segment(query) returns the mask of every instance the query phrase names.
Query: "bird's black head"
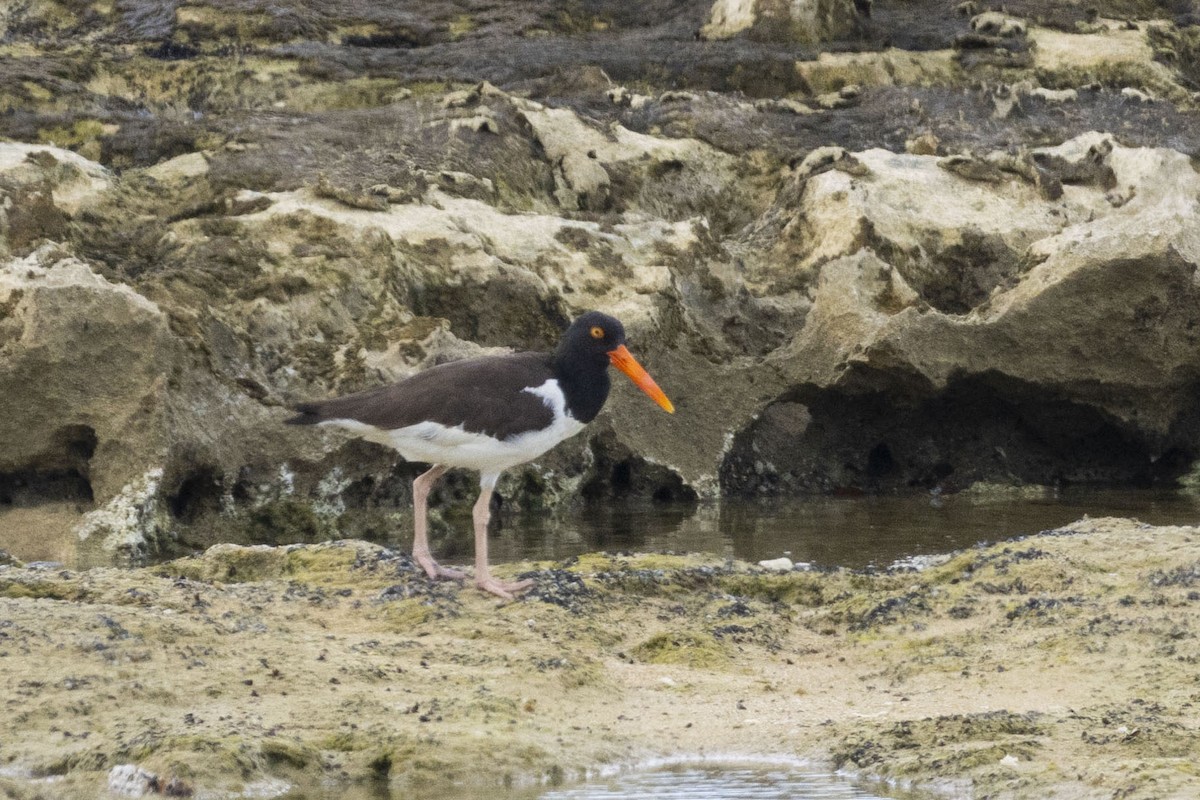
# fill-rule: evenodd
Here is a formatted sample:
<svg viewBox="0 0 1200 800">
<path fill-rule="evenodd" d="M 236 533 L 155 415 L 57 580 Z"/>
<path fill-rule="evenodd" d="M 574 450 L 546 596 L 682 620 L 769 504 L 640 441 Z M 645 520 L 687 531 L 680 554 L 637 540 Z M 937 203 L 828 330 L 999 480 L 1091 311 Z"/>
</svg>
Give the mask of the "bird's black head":
<svg viewBox="0 0 1200 800">
<path fill-rule="evenodd" d="M 595 311 L 590 311 L 577 318 L 564 334 L 559 345 L 557 355 L 560 359 L 566 358 L 579 363 L 588 362 L 608 366 L 610 353 L 626 343 L 625 332 L 621 322 L 611 316 Z"/>
<path fill-rule="evenodd" d="M 607 368 L 610 364 L 628 376 L 641 389 L 665 410 L 672 413 L 675 408 L 625 346 L 626 337 L 622 324 L 614 318 L 600 312 L 590 311 L 577 318 L 564 334 L 554 358 L 556 372 L 567 384 L 566 390 L 575 395 L 575 401 L 568 397 L 568 403 L 581 421 L 590 421 L 600 409 L 609 392 Z"/>
</svg>

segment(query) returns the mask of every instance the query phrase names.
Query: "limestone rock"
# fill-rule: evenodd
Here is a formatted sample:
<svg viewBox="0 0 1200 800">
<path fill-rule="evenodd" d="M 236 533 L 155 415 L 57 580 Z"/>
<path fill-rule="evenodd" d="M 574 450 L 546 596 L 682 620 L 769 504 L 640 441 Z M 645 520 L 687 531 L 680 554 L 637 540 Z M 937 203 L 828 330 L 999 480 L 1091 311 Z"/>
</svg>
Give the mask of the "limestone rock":
<svg viewBox="0 0 1200 800">
<path fill-rule="evenodd" d="M 70 220 L 88 203 L 105 192 L 110 186 L 110 176 L 102 167 L 70 151 L 52 147 L 0 141 L 0 260 L 7 256 L 23 256 L 46 241 L 60 241 L 66 237 Z"/>
<path fill-rule="evenodd" d="M 730 157 L 696 140 L 647 136 L 614 124 L 608 131 L 597 130 L 569 109 L 548 108 L 535 103 L 513 99 L 518 112 L 529 126 L 549 161 L 554 166 L 555 188 L 554 196 L 560 206 L 569 210 L 579 209 L 604 210 L 612 204 L 611 171 L 637 166 L 645 167 L 666 161 L 702 165 L 710 180 L 725 181 L 734 170 Z"/>
<path fill-rule="evenodd" d="M 281 427 L 288 403 L 371 387 L 457 357 L 550 345 L 572 315 L 595 306 L 624 318 L 635 350 L 678 405 L 676 417 L 647 415 L 637 392 L 617 379 L 607 412 L 574 441 L 504 479 L 506 507 L 554 506 L 571 500 L 839 490 L 951 490 L 968 483 L 1171 482 L 1200 454 L 1200 412 L 1189 398 L 1194 191 L 1180 154 L 1200 151 L 1194 116 L 1195 42 L 1184 20 L 1116 21 L 1117 6 L 1059 4 L 1024 20 L 974 2 L 940 10 L 856 0 L 587 3 L 556 9 L 519 1 L 465 14 L 451 2 L 427 8 L 307 3 L 266 14 L 199 1 L 132 14 L 100 4 L 24 3 L 0 14 L 11 69 L 0 80 L 0 166 L 0 526 L 1 546 L 25 560 L 128 563 L 221 542 L 280 543 L 359 535 L 403 543 L 414 471 L 385 449 L 330 432 Z M 446 481 L 451 505 L 467 492 L 469 477 Z M 1091 124 L 1121 137 L 1079 136 Z"/>
<path fill-rule="evenodd" d="M 1029 94 L 1049 102 L 1058 103 L 1078 101 L 1078 92 L 1074 89 L 1067 89 L 1055 90 L 1042 87 L 1037 87 L 1030 90 Z"/>
<path fill-rule="evenodd" d="M 50 186 L 53 203 L 66 214 L 73 215 L 87 202 L 108 189 L 111 184 L 111 176 L 103 167 L 71 151 L 56 147 L 15 142 L 0 142 L 0 180 L 5 194 L 10 194 L 15 190 Z"/>
<path fill-rule="evenodd" d="M 125 285 L 110 283 L 79 261 L 46 251 L 6 263 L 0 270 L 0 385 L 7 387 L 0 397 L 0 440 L 0 471 L 22 487 L 8 501 L 19 507 L 49 502 L 82 504 L 83 509 L 116 496 L 152 463 L 160 463 L 168 448 L 166 394 L 176 351 L 165 314 L 154 304 Z M 121 526 L 121 535 L 143 536 L 143 526 Z"/>
<path fill-rule="evenodd" d="M 196 179 L 207 174 L 209 170 L 208 158 L 202 153 L 194 152 L 178 156 L 153 166 L 145 170 L 144 174 L 158 181 L 166 183 L 182 182 Z"/>
<path fill-rule="evenodd" d="M 970 181 L 942 168 L 937 157 L 872 150 L 854 155 L 866 170 L 860 177 L 838 170 L 823 172 L 812 177 L 797 176 L 798 208 L 791 206 L 793 195 L 784 195 L 774 212 L 781 226 L 769 260 L 788 259 L 794 271 L 812 273 L 831 260 L 853 254 L 863 246 L 872 248 L 898 270 L 927 303 L 950 312 L 964 312 L 987 297 L 992 288 L 1017 274 L 1024 251 L 1036 240 L 1058 231 L 1072 220 L 1086 219 L 1100 208 L 1103 198 L 1092 192 L 1070 192 L 1065 200 L 1053 204 L 1043 200 L 1036 187 L 1018 179 L 1007 178 L 996 167 L 985 164 L 999 183 Z M 964 271 L 963 262 L 973 265 Z"/>
<path fill-rule="evenodd" d="M 889 49 L 880 52 L 864 53 L 841 53 L 821 52 L 813 61 L 798 61 L 795 65 L 796 71 L 808 91 L 817 94 L 829 94 L 849 84 L 868 87 L 902 85 L 911 86 L 949 84 L 961 79 L 962 73 L 953 51 L 948 49 L 922 52 L 915 52 Z"/>
<path fill-rule="evenodd" d="M 863 424 L 882 392 L 913 407 L 901 427 L 873 431 L 877 445 L 817 486 L 867 482 L 963 480 L 997 469 L 1037 484 L 1058 473 L 1079 481 L 1100 474 L 1133 479 L 1175 446 L 1197 406 L 1187 375 L 1197 368 L 1193 310 L 1198 299 L 1195 275 L 1200 259 L 1200 176 L 1175 151 L 1120 147 L 1106 136 L 1091 133 L 1057 147 L 1032 151 L 1034 161 L 1067 172 L 1102 161 L 1128 200 L 1115 208 L 1106 200 L 1111 187 L 1101 179 L 1065 186 L 1058 200 L 1045 199 L 1024 182 L 962 183 L 957 190 L 910 191 L 925 180 L 961 180 L 932 168 L 933 159 L 868 152 L 858 156 L 872 171 L 858 180 L 839 172 L 825 172 L 807 181 L 802 205 L 809 238 L 820 243 L 806 257 L 819 271 L 811 310 L 791 345 L 770 355 L 794 384 L 779 402 L 804 398 L 812 421 L 786 436 L 766 413 L 726 463 L 726 482 L 767 486 L 753 475 L 749 458 L 773 464 L 783 485 L 812 485 L 813 452 L 833 445 L 824 438 L 825 414 L 838 414 L 842 424 Z M 939 255 L 955 251 L 954 262 L 973 257 L 976 278 L 993 269 L 994 284 L 979 284 L 953 301 L 933 289 L 959 270 L 938 271 Z M 1029 416 L 1037 443 L 994 431 L 991 426 L 1017 409 Z M 908 169 L 906 202 L 888 201 L 870 212 L 871 202 L 886 197 L 882 181 L 897 169 Z M 858 197 L 866 220 L 856 226 L 839 213 L 823 219 L 816 211 L 827 203 L 820 196 L 841 205 Z M 964 250 L 919 220 L 949 220 L 962 213 L 953 230 L 979 237 Z M 921 474 L 906 460 L 924 447 L 923 464 L 940 451 L 946 472 Z M 1111 442 L 1136 429 L 1145 439 L 1146 456 L 1115 447 Z M 923 198 L 954 195 L 958 207 L 929 213 Z M 1088 467 L 1069 466 L 1071 448 L 1095 448 Z M 954 417 L 959 403 L 977 408 L 965 420 Z M 973 430 L 979 445 L 964 444 L 962 430 Z M 1070 423 L 1059 421 L 1067 408 L 1078 408 Z M 837 410 L 825 404 L 842 397 Z"/>
<path fill-rule="evenodd" d="M 1142 90 L 1182 99 L 1188 94 L 1169 67 L 1155 60 L 1147 33 L 1136 28 L 1128 30 L 1115 25 L 1096 33 L 1070 34 L 1043 28 L 1034 28 L 1029 31 L 1029 39 L 1033 42 L 1034 68 L 1043 81 L 1052 76 L 1077 85 L 1092 80 L 1120 81 Z"/>
<path fill-rule="evenodd" d="M 970 24 L 971 29 L 979 34 L 1004 38 L 1021 37 L 1027 33 L 1026 23 L 1022 20 L 1008 16 L 999 12 L 989 11 L 975 16 L 971 19 Z"/>
<path fill-rule="evenodd" d="M 531 108 L 523 114 L 550 160 L 556 166 L 555 177 L 557 188 L 555 196 L 559 204 L 567 208 L 603 208 L 608 200 L 610 177 L 599 159 L 598 151 L 608 146 L 608 140 L 598 132 L 583 124 L 574 113 L 566 109 Z"/>
<path fill-rule="evenodd" d="M 108 791 L 116 795 L 135 798 L 157 793 L 153 787 L 158 781 L 158 776 L 132 764 L 123 764 L 115 766 L 109 771 L 107 785 Z"/>
<path fill-rule="evenodd" d="M 708 20 L 701 30 L 701 36 L 706 39 L 727 39 L 749 29 L 761 29 L 781 39 L 807 42 L 824 40 L 846 34 L 854 29 L 859 19 L 855 3 L 850 0 L 715 0 L 711 8 Z"/>
</svg>

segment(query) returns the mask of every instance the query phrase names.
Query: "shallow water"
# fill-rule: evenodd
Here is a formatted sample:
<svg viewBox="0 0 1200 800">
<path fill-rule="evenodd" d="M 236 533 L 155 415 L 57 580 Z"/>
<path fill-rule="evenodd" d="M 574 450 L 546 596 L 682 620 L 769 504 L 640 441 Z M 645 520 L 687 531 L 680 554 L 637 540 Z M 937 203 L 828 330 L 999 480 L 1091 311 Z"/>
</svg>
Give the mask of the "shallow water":
<svg viewBox="0 0 1200 800">
<path fill-rule="evenodd" d="M 817 497 L 774 502 L 724 501 L 719 504 L 640 504 L 612 502 L 560 513 L 539 512 L 504 514 L 490 545 L 492 561 L 557 560 L 596 550 L 707 552 L 754 562 L 783 556 L 820 566 L 881 567 L 913 555 L 940 553 L 1059 527 L 1086 516 L 1129 516 L 1151 524 L 1200 524 L 1200 498 L 1182 493 L 1158 491 L 1078 490 L 1040 493 L 1035 496 L 971 496 L 967 495 L 851 498 Z M 451 560 L 469 557 L 469 551 L 449 555 Z"/>
<path fill-rule="evenodd" d="M 553 790 L 539 796 L 538 800 L 881 800 L 880 796 L 856 787 L 853 783 L 836 775 L 785 768 L 768 769 L 754 766 L 707 766 L 703 767 L 681 767 L 624 775 L 604 781 L 595 781 L 573 788 Z"/>
<path fill-rule="evenodd" d="M 885 800 L 885 796 L 873 793 L 843 776 L 820 771 L 789 759 L 748 761 L 711 761 L 666 765 L 616 775 L 562 788 L 512 790 L 467 788 L 431 793 L 410 789 L 394 789 L 386 785 L 312 788 L 296 787 L 278 800 L 441 800 Z"/>
</svg>

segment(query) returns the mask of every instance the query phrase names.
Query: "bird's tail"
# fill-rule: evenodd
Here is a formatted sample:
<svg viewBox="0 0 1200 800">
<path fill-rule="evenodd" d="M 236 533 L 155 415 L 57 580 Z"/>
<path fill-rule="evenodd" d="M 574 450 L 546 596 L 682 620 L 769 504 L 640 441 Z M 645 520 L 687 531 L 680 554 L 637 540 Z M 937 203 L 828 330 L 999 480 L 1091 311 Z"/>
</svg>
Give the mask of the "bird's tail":
<svg viewBox="0 0 1200 800">
<path fill-rule="evenodd" d="M 321 404 L 316 402 L 307 402 L 297 404 L 292 407 L 298 414 L 283 421 L 283 424 L 292 425 L 313 425 L 323 421 L 324 417 L 321 413 Z"/>
</svg>

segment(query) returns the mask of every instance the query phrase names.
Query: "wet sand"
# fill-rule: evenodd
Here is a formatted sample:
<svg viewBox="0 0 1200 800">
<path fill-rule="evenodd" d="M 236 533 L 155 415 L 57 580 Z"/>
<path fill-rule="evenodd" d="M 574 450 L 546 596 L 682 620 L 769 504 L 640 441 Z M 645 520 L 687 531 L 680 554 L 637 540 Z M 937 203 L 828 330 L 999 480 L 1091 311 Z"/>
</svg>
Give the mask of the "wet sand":
<svg viewBox="0 0 1200 800">
<path fill-rule="evenodd" d="M 1200 795 L 1200 681 L 1200 528 L 1146 526 L 1132 520 L 1098 519 L 1046 534 L 955 554 L 922 570 L 866 574 L 847 571 L 774 573 L 713 557 L 591 554 L 556 564 L 505 565 L 505 577 L 535 570 L 539 587 L 523 601 L 504 605 L 471 589 L 426 582 L 403 556 L 360 541 L 273 548 L 214 547 L 203 556 L 146 569 L 70 571 L 0 566 L 0 797 L 95 797 L 115 765 L 137 764 L 166 788 L 202 796 L 303 784 L 493 788 L 573 781 L 599 770 L 677 754 L 787 755 L 954 797 L 1181 798 Z"/>
</svg>

